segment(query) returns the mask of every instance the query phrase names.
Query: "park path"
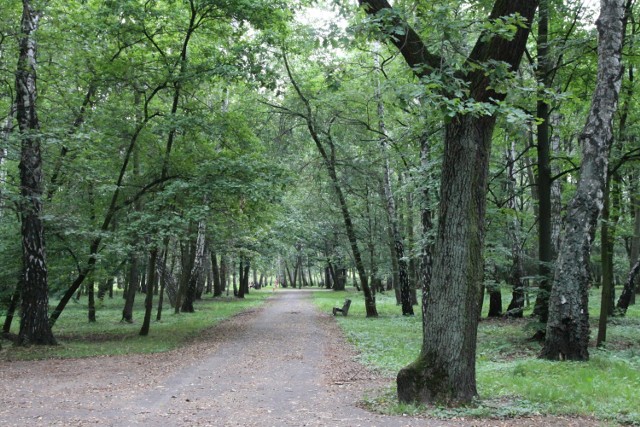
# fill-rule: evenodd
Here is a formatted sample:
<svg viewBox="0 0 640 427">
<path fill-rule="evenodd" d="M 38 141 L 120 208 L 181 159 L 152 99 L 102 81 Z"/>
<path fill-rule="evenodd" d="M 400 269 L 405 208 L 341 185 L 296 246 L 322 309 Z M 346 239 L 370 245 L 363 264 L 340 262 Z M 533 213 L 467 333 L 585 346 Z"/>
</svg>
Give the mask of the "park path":
<svg viewBox="0 0 640 427">
<path fill-rule="evenodd" d="M 372 414 L 355 406 L 357 398 L 348 389 L 351 378 L 334 378 L 337 374 L 354 376 L 365 372 L 361 369 L 344 369 L 350 362 L 340 347 L 343 343 L 334 341 L 335 323 L 327 314 L 319 313 L 310 300 L 310 291 L 301 290 L 280 290 L 263 308 L 241 317 L 241 325 L 236 324 L 233 332 L 228 334 L 224 344 L 206 355 L 193 366 L 186 366 L 177 370 L 168 377 L 163 385 L 140 397 L 126 412 L 133 415 L 124 423 L 134 425 L 151 425 L 274 426 L 399 426 L 412 425 L 403 419 L 384 417 Z M 336 369 L 331 376 L 332 364 Z"/>
<path fill-rule="evenodd" d="M 163 354 L 104 357 L 70 360 L 49 360 L 26 362 L 0 362 L 0 426 L 84 426 L 88 425 L 135 426 L 399 426 L 425 425 L 424 421 L 380 416 L 355 407 L 365 389 L 381 380 L 353 360 L 353 354 L 330 313 L 320 313 L 311 300 L 311 291 L 282 289 L 274 293 L 262 307 L 233 317 L 208 331 L 194 343 L 180 349 Z"/>
</svg>

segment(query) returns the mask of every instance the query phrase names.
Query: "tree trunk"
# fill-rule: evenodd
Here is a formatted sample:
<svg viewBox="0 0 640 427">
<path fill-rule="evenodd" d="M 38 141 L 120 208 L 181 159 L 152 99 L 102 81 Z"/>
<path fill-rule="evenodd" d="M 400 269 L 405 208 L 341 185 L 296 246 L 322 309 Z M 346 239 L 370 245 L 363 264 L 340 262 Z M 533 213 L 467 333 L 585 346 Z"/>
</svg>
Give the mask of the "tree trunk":
<svg viewBox="0 0 640 427">
<path fill-rule="evenodd" d="M 378 317 L 375 298 L 369 286 L 368 279 L 360 251 L 356 232 L 348 206 L 337 175 L 336 166 L 335 145 L 332 140 L 330 133 L 326 132 L 326 138 L 321 138 L 316 125 L 315 118 L 308 100 L 303 94 L 294 79 L 285 56 L 285 64 L 289 78 L 302 102 L 304 103 L 306 111 L 305 119 L 309 133 L 320 153 L 338 200 L 351 250 L 360 281 L 360 285 L 364 293 L 366 317 Z M 328 147 L 329 151 L 326 150 L 325 143 Z"/>
<path fill-rule="evenodd" d="M 487 289 L 489 293 L 489 306 L 488 317 L 490 318 L 501 317 L 503 313 L 502 312 L 502 299 L 500 287 L 499 283 L 495 283 L 495 284 Z M 482 301 L 478 302 L 481 306 Z M 481 300 L 484 298 L 480 298 Z M 480 309 L 482 308 L 480 305 Z"/>
<path fill-rule="evenodd" d="M 87 285 L 88 308 L 88 321 L 94 323 L 92 322 L 96 322 L 96 309 L 95 302 L 94 283 L 92 279 Z"/>
<path fill-rule="evenodd" d="M 474 117 L 457 113 L 446 123 L 437 233 L 435 243 L 431 282 L 424 285 L 423 308 L 423 343 L 419 359 L 400 371 L 397 378 L 398 396 L 401 402 L 440 402 L 454 403 L 471 401 L 476 395 L 475 356 L 479 305 L 478 296 L 482 282 L 484 232 L 487 180 L 491 140 L 496 116 Z M 443 66 L 442 58 L 432 54 L 416 32 L 396 14 L 389 14 L 391 21 L 389 39 L 397 47 L 407 63 L 418 77 L 426 77 Z M 511 39 L 481 35 L 469 56 L 468 63 L 474 63 L 497 60 L 508 64 L 512 70 L 517 70 L 526 45 L 530 28 L 519 27 Z M 504 99 L 506 94 L 494 92 L 490 80 L 482 69 L 476 69 L 463 75 L 469 85 L 468 98 L 477 102 L 492 102 Z M 518 13 L 526 22 L 531 23 L 538 3 L 534 0 L 496 0 L 488 19 L 493 20 Z M 366 12 L 373 15 L 392 8 L 386 0 L 360 0 Z M 397 37 L 398 26 L 403 30 L 403 37 Z M 452 94 L 444 93 L 446 97 L 452 98 Z"/>
<path fill-rule="evenodd" d="M 162 257 L 160 263 L 156 263 L 156 273 L 159 277 L 160 285 L 158 303 L 156 315 L 156 321 L 160 321 L 162 317 L 162 312 L 163 308 L 164 298 L 166 287 L 165 277 L 166 271 L 166 266 L 168 254 L 168 240 L 166 238 Z M 161 269 L 158 269 L 158 265 L 162 265 Z"/>
<path fill-rule="evenodd" d="M 600 241 L 602 274 L 601 305 L 599 319 L 598 332 L 596 344 L 599 348 L 606 340 L 608 317 L 613 314 L 615 306 L 615 302 L 613 289 L 614 285 L 614 270 L 613 259 L 615 231 L 617 222 L 619 218 L 618 212 L 619 208 L 618 203 L 619 183 L 616 177 L 608 173 L 605 184 L 603 197 L 602 218 L 600 223 L 601 235 Z M 616 202 L 610 207 L 612 196 Z M 611 215 L 611 207 L 612 207 L 615 213 Z M 612 178 L 614 181 L 612 189 Z"/>
<path fill-rule="evenodd" d="M 126 293 L 125 305 L 123 309 L 122 320 L 128 323 L 133 323 L 133 307 L 136 294 L 138 290 L 139 282 L 139 266 L 138 257 L 135 253 L 131 255 L 131 262 L 130 266 L 128 283 Z"/>
<path fill-rule="evenodd" d="M 609 152 L 613 136 L 612 123 L 620 90 L 622 69 L 621 59 L 624 31 L 624 0 L 601 0 L 601 12 L 596 24 L 599 32 L 598 57 L 598 78 L 589 114 L 580 138 L 583 154 L 580 176 L 576 192 L 568 206 L 561 246 L 550 301 L 545 343 L 540 357 L 551 360 L 588 360 L 589 327 L 588 296 L 590 252 L 598 216 L 602 208 Z"/>
<path fill-rule="evenodd" d="M 211 253 L 211 259 L 213 278 L 213 297 L 217 297 L 221 296 L 223 291 L 220 276 L 220 270 L 218 264 L 217 256 L 216 252 L 212 250 Z"/>
<path fill-rule="evenodd" d="M 148 278 L 147 291 L 145 298 L 145 311 L 143 323 L 139 335 L 143 336 L 147 336 L 149 333 L 151 316 L 153 308 L 153 289 L 157 281 L 157 271 L 156 266 L 158 254 L 158 249 L 154 246 L 150 253 L 147 277 Z"/>
<path fill-rule="evenodd" d="M 226 258 L 223 253 L 221 256 L 220 265 L 220 275 L 219 273 L 221 291 L 223 292 L 226 290 L 228 296 L 228 272 Z"/>
<path fill-rule="evenodd" d="M 546 323 L 548 318 L 548 305 L 551 288 L 552 264 L 555 258 L 552 241 L 551 188 L 549 105 L 542 92 L 540 93 L 537 105 L 537 155 L 538 171 L 536 180 L 538 200 L 538 254 L 539 258 L 538 273 L 540 279 L 534 311 L 541 323 Z M 548 89 L 550 85 L 550 63 L 548 47 L 549 0 L 540 0 L 538 15 L 538 37 L 537 42 L 538 62 L 536 75 L 541 92 Z"/>
<path fill-rule="evenodd" d="M 513 214 L 507 226 L 509 236 L 511 243 L 511 251 L 512 263 L 508 281 L 512 288 L 512 299 L 507 309 L 506 316 L 514 318 L 522 318 L 524 307 L 524 286 L 523 282 L 524 272 L 521 240 L 520 237 L 520 223 L 517 216 L 515 164 L 515 142 L 512 142 L 511 148 L 507 150 L 508 178 L 507 184 L 508 206 Z"/>
<path fill-rule="evenodd" d="M 401 307 L 403 316 L 414 316 L 411 300 L 411 291 L 409 283 L 408 265 L 404 250 L 404 243 L 399 229 L 396 205 L 391 187 L 391 169 L 388 156 L 388 143 L 384 118 L 384 108 L 381 97 L 379 80 L 376 86 L 376 94 L 378 117 L 378 128 L 381 135 L 381 146 L 384 158 L 383 184 L 383 192 L 390 228 L 390 233 L 393 240 L 394 250 L 394 254 L 397 260 Z M 378 62 L 376 56 L 376 67 L 379 68 Z"/>
<path fill-rule="evenodd" d="M 22 289 L 21 320 L 17 344 L 24 345 L 36 344 L 41 345 L 55 345 L 56 341 L 53 335 L 48 317 L 48 275 L 45 249 L 44 228 L 42 220 L 43 173 L 42 169 L 41 138 L 36 107 L 37 94 L 36 85 L 36 45 L 35 36 L 41 12 L 34 10 L 29 0 L 23 0 L 18 66 L 16 74 L 16 112 L 21 138 L 21 157 L 19 166 L 20 174 L 21 200 L 20 206 L 22 247 Z"/>
<path fill-rule="evenodd" d="M 475 361 L 477 326 L 479 311 L 478 297 L 482 283 L 483 260 L 481 255 L 484 236 L 484 221 L 489 149 L 495 118 L 489 117 L 456 116 L 446 127 L 445 142 L 445 156 L 443 162 L 438 231 L 435 244 L 431 283 L 427 288 L 427 295 L 422 308 L 424 321 L 422 350 L 418 360 L 400 371 L 397 378 L 398 395 L 401 402 L 468 401 L 476 396 Z"/>
<path fill-rule="evenodd" d="M 190 269 L 190 273 L 181 309 L 182 312 L 193 313 L 195 310 L 193 305 L 195 301 L 198 287 L 202 280 L 203 266 L 205 247 L 205 234 L 206 228 L 204 220 L 198 222 L 198 232 L 196 240 L 195 249 L 193 256 L 192 268 Z"/>
<path fill-rule="evenodd" d="M 191 241 L 186 244 L 180 244 L 181 252 L 180 260 L 181 264 L 178 291 L 176 295 L 176 303 L 174 307 L 174 313 L 176 314 L 180 313 L 184 302 L 191 277 L 191 272 L 194 264 L 195 250 L 195 242 Z"/>
<path fill-rule="evenodd" d="M 3 334 L 10 334 L 11 326 L 15 312 L 21 297 L 20 290 L 22 288 L 22 284 L 18 283 L 11 297 L 5 316 L 5 320 L 3 326 Z"/>
<path fill-rule="evenodd" d="M 635 284 L 638 277 L 638 273 L 640 272 L 640 258 L 637 258 L 635 263 L 630 270 L 627 280 L 625 283 L 623 290 L 617 304 L 616 308 L 620 315 L 624 316 L 627 310 L 634 292 Z"/>
</svg>

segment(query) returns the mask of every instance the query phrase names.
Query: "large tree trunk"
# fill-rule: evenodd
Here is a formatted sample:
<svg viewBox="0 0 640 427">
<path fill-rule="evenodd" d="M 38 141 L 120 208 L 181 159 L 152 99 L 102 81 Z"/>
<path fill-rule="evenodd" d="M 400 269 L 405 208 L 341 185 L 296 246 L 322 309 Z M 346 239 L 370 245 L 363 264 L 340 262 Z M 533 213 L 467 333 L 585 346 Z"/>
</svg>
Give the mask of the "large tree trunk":
<svg viewBox="0 0 640 427">
<path fill-rule="evenodd" d="M 431 282 L 423 285 L 423 343 L 419 359 L 400 371 L 397 380 L 399 400 L 403 402 L 468 402 L 476 395 L 475 358 L 480 286 L 482 282 L 484 229 L 488 167 L 491 139 L 495 120 L 494 116 L 474 117 L 470 115 L 455 114 L 446 125 L 442 171 L 438 229 L 436 237 Z M 431 53 L 415 31 L 395 14 L 390 14 L 389 37 L 417 76 L 426 77 L 435 70 L 440 69 L 444 61 Z M 477 41 L 468 58 L 469 63 L 483 63 L 494 60 L 505 62 L 514 70 L 518 68 L 528 38 L 529 28 L 519 27 L 511 39 L 482 35 Z M 505 95 L 491 90 L 491 82 L 483 70 L 479 69 L 462 75 L 469 85 L 469 98 L 480 103 L 504 99 Z M 532 21 L 537 5 L 536 0 L 496 0 L 488 19 L 493 20 L 518 13 L 527 23 Z M 392 8 L 386 0 L 359 0 L 369 14 L 387 11 Z M 403 37 L 397 37 L 397 27 L 402 29 Z"/>
<path fill-rule="evenodd" d="M 457 116 L 446 126 L 445 145 L 445 156 L 443 160 L 438 232 L 436 237 L 431 282 L 426 291 L 426 297 L 423 306 L 423 343 L 421 353 L 417 361 L 401 370 L 397 378 L 399 400 L 404 402 L 469 401 L 476 395 L 475 361 L 477 326 L 479 311 L 478 297 L 482 281 L 483 260 L 481 255 L 484 237 L 484 221 L 489 149 L 495 119 L 491 117 L 476 118 L 468 116 Z"/>
<path fill-rule="evenodd" d="M 541 357 L 551 360 L 588 360 L 589 326 L 588 297 L 590 252 L 596 225 L 603 203 L 603 196 L 608 164 L 608 156 L 612 139 L 612 123 L 620 90 L 622 69 L 621 54 L 624 31 L 624 0 L 601 0 L 601 13 L 596 23 L 599 32 L 598 63 L 598 78 L 589 114 L 580 138 L 583 154 L 580 176 L 576 192 L 568 206 L 561 246 L 554 279 L 554 285 L 551 292 L 545 342 Z"/>
<path fill-rule="evenodd" d="M 21 199 L 22 273 L 22 290 L 21 321 L 17 344 L 26 345 L 34 344 L 47 345 L 56 344 L 48 318 L 48 275 L 45 251 L 44 228 L 41 217 L 42 213 L 43 179 L 40 133 L 36 107 L 37 92 L 36 87 L 36 47 L 35 34 L 40 16 L 40 12 L 34 10 L 29 0 L 23 0 L 23 7 L 19 58 L 16 76 L 17 119 L 21 138 L 21 159 L 19 164 L 22 201 Z"/>
</svg>

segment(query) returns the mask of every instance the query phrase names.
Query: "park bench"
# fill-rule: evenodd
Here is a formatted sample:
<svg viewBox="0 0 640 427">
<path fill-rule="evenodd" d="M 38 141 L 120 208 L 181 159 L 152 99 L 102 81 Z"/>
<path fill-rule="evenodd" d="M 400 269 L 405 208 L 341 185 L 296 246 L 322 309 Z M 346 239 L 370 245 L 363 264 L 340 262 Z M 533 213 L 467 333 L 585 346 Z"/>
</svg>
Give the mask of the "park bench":
<svg viewBox="0 0 640 427">
<path fill-rule="evenodd" d="M 342 307 L 343 308 L 334 307 L 333 310 L 333 315 L 336 316 L 338 312 L 342 313 L 343 316 L 347 316 L 351 302 L 351 300 L 350 299 L 346 299 Z"/>
</svg>

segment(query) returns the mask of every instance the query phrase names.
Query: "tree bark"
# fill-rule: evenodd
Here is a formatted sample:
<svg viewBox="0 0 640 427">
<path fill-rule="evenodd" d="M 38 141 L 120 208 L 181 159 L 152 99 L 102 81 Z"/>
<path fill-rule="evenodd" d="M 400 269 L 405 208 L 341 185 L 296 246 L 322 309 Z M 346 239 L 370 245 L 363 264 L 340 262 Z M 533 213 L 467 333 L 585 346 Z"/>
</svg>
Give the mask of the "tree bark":
<svg viewBox="0 0 640 427">
<path fill-rule="evenodd" d="M 45 246 L 44 226 L 42 220 L 43 175 L 42 166 L 41 139 L 36 108 L 37 94 L 36 84 L 37 48 L 35 38 L 40 12 L 35 9 L 29 0 L 23 0 L 18 66 L 16 74 L 16 111 L 21 139 L 21 157 L 19 166 L 21 190 L 21 225 L 22 247 L 22 289 L 21 320 L 17 344 L 24 345 L 36 344 L 41 345 L 55 345 L 56 341 L 53 335 L 48 317 L 48 277 Z"/>
<path fill-rule="evenodd" d="M 617 106 L 622 74 L 621 55 L 624 33 L 624 0 L 601 0 L 601 12 L 596 23 L 599 35 L 598 52 L 598 78 L 588 118 L 580 136 L 583 156 L 577 190 L 567 209 L 564 231 L 550 298 L 549 313 L 544 347 L 540 357 L 551 360 L 588 360 L 589 326 L 588 297 L 590 252 L 598 217 L 603 205 L 603 196 L 608 164 L 608 155 L 613 137 L 612 122 Z"/>
</svg>

